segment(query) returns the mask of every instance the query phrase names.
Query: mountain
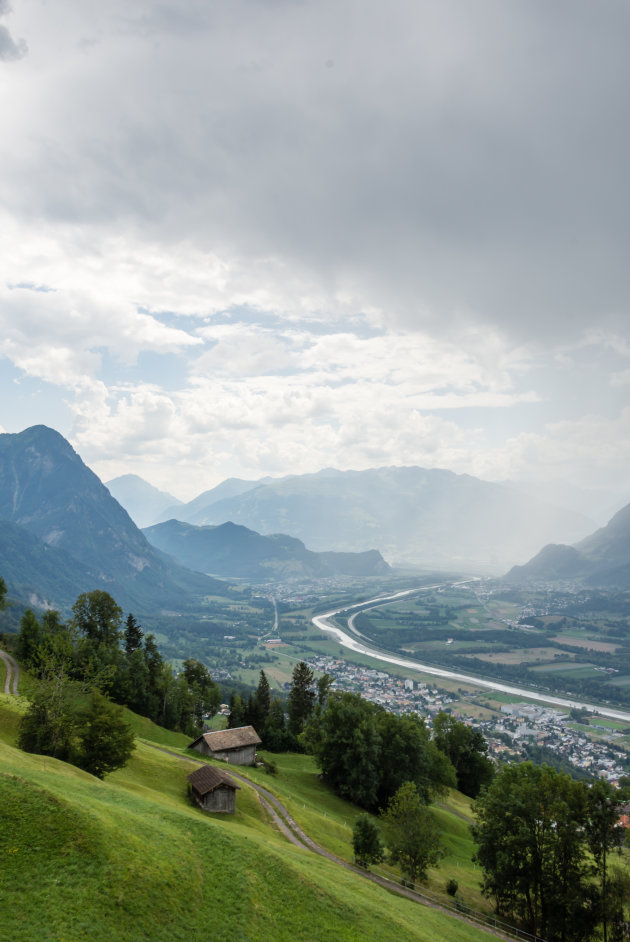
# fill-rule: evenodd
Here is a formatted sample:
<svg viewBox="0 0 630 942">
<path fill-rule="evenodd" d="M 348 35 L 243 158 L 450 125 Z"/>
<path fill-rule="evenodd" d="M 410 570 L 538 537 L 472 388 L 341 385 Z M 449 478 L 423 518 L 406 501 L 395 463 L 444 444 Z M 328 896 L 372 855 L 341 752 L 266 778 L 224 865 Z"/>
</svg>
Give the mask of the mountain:
<svg viewBox="0 0 630 942">
<path fill-rule="evenodd" d="M 630 503 L 614 515 L 608 524 L 573 546 L 559 545 L 547 545 L 525 565 L 515 567 L 504 577 L 507 582 L 521 584 L 538 581 L 576 581 L 592 587 L 616 587 L 630 589 Z"/>
<path fill-rule="evenodd" d="M 299 539 L 283 535 L 263 536 L 243 526 L 229 522 L 216 526 L 196 526 L 175 520 L 171 520 L 143 530 L 144 534 L 152 545 L 173 557 L 183 566 L 215 575 L 259 580 L 282 580 L 294 578 L 319 578 L 339 575 L 366 576 L 386 574 L 390 568 L 377 550 L 360 553 L 310 552 Z"/>
<path fill-rule="evenodd" d="M 227 497 L 215 489 L 178 508 L 175 516 L 181 521 L 203 525 L 215 525 L 231 521 L 263 534 L 284 533 L 299 538 L 314 551 L 334 550 L 344 552 L 366 550 L 376 546 L 392 564 L 410 562 L 435 568 L 470 567 L 495 572 L 528 558 L 545 542 L 577 540 L 594 528 L 592 520 L 573 512 L 559 509 L 510 487 L 447 471 L 397 467 L 357 471 L 338 472 L 331 468 L 317 474 L 288 477 L 257 482 L 241 482 L 243 491 Z"/>
<path fill-rule="evenodd" d="M 204 492 L 185 505 L 179 502 L 164 509 L 155 522 L 165 522 L 173 518 L 179 519 L 191 523 L 204 523 L 205 512 L 211 505 L 223 500 L 237 497 L 265 483 L 272 479 L 264 478 L 259 481 L 246 480 L 230 477 L 217 486 Z"/>
<path fill-rule="evenodd" d="M 44 426 L 35 426 L 21 433 L 0 435 L 0 557 L 0 571 L 15 573 L 5 580 L 19 598 L 29 597 L 29 592 L 42 593 L 41 566 L 46 561 L 47 600 L 54 606 L 62 608 L 75 599 L 78 592 L 100 589 L 110 592 L 123 607 L 149 612 L 164 607 L 183 609 L 204 596 L 225 588 L 223 583 L 183 569 L 153 548 L 95 474 L 87 467 L 65 439 L 57 432 Z M 16 557 L 22 560 L 16 573 Z M 54 579 L 55 568 L 59 579 Z"/>
<path fill-rule="evenodd" d="M 128 513 L 136 525 L 141 528 L 149 526 L 159 520 L 167 508 L 175 508 L 183 503 L 172 495 L 155 488 L 136 474 L 125 474 L 106 483 L 107 487 L 112 495 Z"/>
</svg>

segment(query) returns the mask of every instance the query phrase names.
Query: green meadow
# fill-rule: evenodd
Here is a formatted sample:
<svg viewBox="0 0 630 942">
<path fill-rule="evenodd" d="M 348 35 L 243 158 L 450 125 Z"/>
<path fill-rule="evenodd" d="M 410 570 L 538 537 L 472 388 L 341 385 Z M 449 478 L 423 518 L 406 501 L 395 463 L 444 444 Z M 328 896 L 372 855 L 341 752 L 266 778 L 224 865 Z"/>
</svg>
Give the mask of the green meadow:
<svg viewBox="0 0 630 942">
<path fill-rule="evenodd" d="M 160 729 L 142 718 L 129 715 L 139 739 L 129 765 L 101 781 L 72 766 L 52 759 L 23 753 L 14 746 L 23 699 L 0 696 L 0 936 L 14 942 L 100 940 L 119 942 L 182 940 L 275 940 L 353 940 L 473 942 L 488 937 L 478 928 L 391 893 L 328 860 L 289 843 L 268 821 L 254 790 L 243 785 L 237 796 L 237 813 L 232 816 L 211 816 L 194 807 L 187 798 L 186 776 L 194 766 L 183 757 L 187 738 Z M 315 840 L 349 860 L 351 829 L 358 810 L 331 795 L 319 780 L 311 760 L 302 756 L 280 756 L 278 776 L 271 777 L 258 770 L 245 770 L 286 802 L 296 819 Z M 465 898 L 475 896 L 467 825 L 468 805 L 455 794 L 438 812 L 444 827 L 449 855 L 429 882 L 436 892 L 448 877 L 459 879 Z"/>
</svg>

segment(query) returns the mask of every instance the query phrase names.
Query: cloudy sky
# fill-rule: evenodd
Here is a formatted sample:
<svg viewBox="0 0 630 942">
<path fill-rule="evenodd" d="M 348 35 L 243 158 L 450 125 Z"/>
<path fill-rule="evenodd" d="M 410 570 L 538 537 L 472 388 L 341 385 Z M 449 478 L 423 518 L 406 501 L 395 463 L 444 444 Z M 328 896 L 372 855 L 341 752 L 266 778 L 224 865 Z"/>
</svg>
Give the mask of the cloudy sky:
<svg viewBox="0 0 630 942">
<path fill-rule="evenodd" d="M 612 510 L 630 500 L 630 122 L 628 118 L 630 7 L 626 0 L 166 0 L 0 0 L 0 427 L 10 433 L 41 422 L 60 430 L 104 481 L 130 471 L 185 500 L 229 476 L 255 477 L 320 470 L 414 464 L 553 486 L 568 499 L 581 489 L 598 492 L 600 505 Z"/>
</svg>

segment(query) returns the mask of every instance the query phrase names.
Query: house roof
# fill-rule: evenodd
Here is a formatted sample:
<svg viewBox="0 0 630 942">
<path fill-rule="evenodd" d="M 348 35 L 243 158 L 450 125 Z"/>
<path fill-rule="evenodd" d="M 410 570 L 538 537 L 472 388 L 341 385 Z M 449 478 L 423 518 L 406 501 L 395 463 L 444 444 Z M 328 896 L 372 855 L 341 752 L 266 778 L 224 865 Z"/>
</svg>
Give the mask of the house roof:
<svg viewBox="0 0 630 942">
<path fill-rule="evenodd" d="M 212 752 L 218 752 L 253 745 L 259 745 L 262 741 L 256 732 L 252 725 L 242 727 L 206 732 L 189 745 L 189 749 L 193 747 L 203 739 Z"/>
<path fill-rule="evenodd" d="M 217 787 L 226 786 L 233 789 L 240 789 L 233 779 L 224 772 L 209 765 L 203 765 L 188 775 L 187 779 L 199 794 L 203 796 L 208 793 L 213 792 Z"/>
</svg>

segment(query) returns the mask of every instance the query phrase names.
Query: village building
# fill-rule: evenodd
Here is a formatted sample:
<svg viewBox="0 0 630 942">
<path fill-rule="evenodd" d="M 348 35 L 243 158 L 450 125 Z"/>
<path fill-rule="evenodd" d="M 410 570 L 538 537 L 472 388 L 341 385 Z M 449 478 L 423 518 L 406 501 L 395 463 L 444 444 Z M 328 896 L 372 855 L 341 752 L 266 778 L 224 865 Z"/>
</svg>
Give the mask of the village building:
<svg viewBox="0 0 630 942">
<path fill-rule="evenodd" d="M 256 749 L 262 742 L 252 725 L 236 728 L 205 732 L 187 747 L 193 749 L 204 755 L 238 765 L 252 765 L 255 761 Z"/>
<path fill-rule="evenodd" d="M 236 790 L 241 788 L 225 772 L 209 765 L 205 765 L 190 773 L 187 777 L 192 794 L 197 804 L 203 809 L 210 812 L 225 813 L 235 813 L 236 807 Z"/>
</svg>

